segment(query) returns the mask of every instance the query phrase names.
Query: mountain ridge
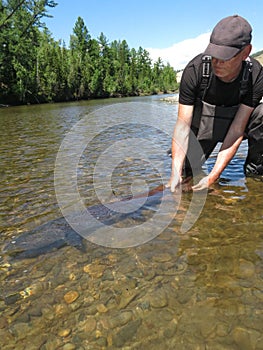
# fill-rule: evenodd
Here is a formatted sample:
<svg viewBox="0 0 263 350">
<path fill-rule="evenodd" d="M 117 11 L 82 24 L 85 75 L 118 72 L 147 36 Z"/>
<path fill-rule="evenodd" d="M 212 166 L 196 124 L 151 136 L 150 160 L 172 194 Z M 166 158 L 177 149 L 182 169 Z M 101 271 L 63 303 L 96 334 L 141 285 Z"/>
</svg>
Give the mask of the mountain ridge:
<svg viewBox="0 0 263 350">
<path fill-rule="evenodd" d="M 252 55 L 250 55 L 261 63 L 262 66 L 263 64 L 263 51 L 260 51 Z"/>
</svg>

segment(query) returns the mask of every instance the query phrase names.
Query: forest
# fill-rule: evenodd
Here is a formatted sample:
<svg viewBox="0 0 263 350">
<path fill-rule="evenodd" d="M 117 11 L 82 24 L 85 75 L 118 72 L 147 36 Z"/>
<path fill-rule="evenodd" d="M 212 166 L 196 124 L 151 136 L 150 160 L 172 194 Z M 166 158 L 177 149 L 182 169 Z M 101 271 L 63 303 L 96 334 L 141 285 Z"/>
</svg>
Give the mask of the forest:
<svg viewBox="0 0 263 350">
<path fill-rule="evenodd" d="M 101 33 L 98 38 L 92 38 L 83 19 L 78 17 L 73 28 L 68 48 L 63 40 L 56 41 L 46 26 L 44 19 L 51 16 L 48 11 L 58 5 L 54 0 L 0 0 L 0 102 L 1 106 L 82 100 L 99 98 L 129 96 L 175 91 L 178 89 L 175 70 L 168 64 L 164 64 L 160 58 L 156 62 L 152 61 L 148 52 L 140 46 L 138 49 L 130 48 L 125 40 L 116 40 L 109 42 L 105 34 Z"/>
</svg>

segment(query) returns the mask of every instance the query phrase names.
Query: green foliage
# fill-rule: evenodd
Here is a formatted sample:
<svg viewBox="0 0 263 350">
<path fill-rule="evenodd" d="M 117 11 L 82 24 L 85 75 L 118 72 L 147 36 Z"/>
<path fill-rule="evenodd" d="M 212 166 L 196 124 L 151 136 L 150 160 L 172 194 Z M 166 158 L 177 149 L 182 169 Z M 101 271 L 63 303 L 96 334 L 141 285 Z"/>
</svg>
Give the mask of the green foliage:
<svg viewBox="0 0 263 350">
<path fill-rule="evenodd" d="M 137 51 L 133 48 L 131 50 L 125 40 L 109 42 L 103 33 L 96 39 L 92 38 L 82 18 L 78 16 L 70 40 L 69 49 L 63 42 L 54 40 L 42 20 L 45 17 L 50 17 L 47 11 L 48 7 L 53 7 L 57 5 L 54 1 L 46 0 L 0 0 L 0 104 L 13 104 L 36 103 L 120 96 L 129 96 L 143 94 L 151 94 L 161 92 L 175 91 L 178 87 L 176 80 L 176 73 L 172 67 L 163 63 L 160 58 L 154 64 L 147 51 L 140 47 Z"/>
</svg>

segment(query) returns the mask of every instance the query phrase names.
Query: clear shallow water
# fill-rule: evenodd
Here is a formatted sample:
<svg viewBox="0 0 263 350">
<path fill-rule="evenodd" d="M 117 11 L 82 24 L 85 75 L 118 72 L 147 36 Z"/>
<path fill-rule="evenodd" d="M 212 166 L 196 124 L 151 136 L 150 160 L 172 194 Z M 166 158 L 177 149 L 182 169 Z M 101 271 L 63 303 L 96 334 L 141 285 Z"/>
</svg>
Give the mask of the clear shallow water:
<svg viewBox="0 0 263 350">
<path fill-rule="evenodd" d="M 85 251 L 69 246 L 29 259 L 16 259 L 1 253 L 0 341 L 3 349 L 186 349 L 262 349 L 263 303 L 262 182 L 244 178 L 242 169 L 246 154 L 245 142 L 218 182 L 208 194 L 201 214 L 191 229 L 183 234 L 181 225 L 189 209 L 193 195 L 184 193 L 180 198 L 179 205 L 175 218 L 166 213 L 163 219 L 170 223 L 168 227 L 147 243 L 121 249 L 104 247 L 84 241 Z M 158 96 L 144 98 L 9 108 L 0 110 L 0 147 L 1 151 L 0 212 L 1 247 L 25 232 L 61 216 L 54 188 L 54 170 L 58 150 L 66 134 L 78 122 L 85 119 L 83 137 L 90 138 L 88 146 L 81 155 L 77 172 L 78 190 L 86 206 L 99 204 L 101 200 L 93 185 L 94 177 L 99 180 L 96 190 L 105 189 L 107 171 L 102 166 L 95 168 L 100 156 L 115 143 L 121 151 L 115 162 L 107 152 L 107 166 L 114 165 L 110 181 L 113 191 L 103 195 L 103 201 L 121 198 L 133 192 L 132 184 L 137 180 L 135 190 L 138 194 L 145 189 L 145 178 L 150 188 L 154 188 L 169 176 L 170 161 L 165 152 L 170 147 L 169 132 L 172 127 L 177 107 L 159 100 Z M 122 148 L 124 140 L 137 135 L 144 143 L 135 142 L 136 154 L 132 153 L 129 147 L 127 155 Z M 114 116 L 113 128 L 107 127 L 109 115 L 107 105 L 117 104 L 115 109 L 122 112 Z M 149 126 L 143 102 L 150 104 L 153 117 L 159 117 L 160 124 L 155 121 Z M 140 109 L 131 111 L 127 102 L 139 102 Z M 138 126 L 138 120 L 143 120 L 147 127 Z M 150 215 L 147 209 L 143 214 L 147 220 Z M 213 156 L 208 163 L 208 169 L 214 162 Z M 131 120 L 131 112 L 136 118 Z"/>
</svg>

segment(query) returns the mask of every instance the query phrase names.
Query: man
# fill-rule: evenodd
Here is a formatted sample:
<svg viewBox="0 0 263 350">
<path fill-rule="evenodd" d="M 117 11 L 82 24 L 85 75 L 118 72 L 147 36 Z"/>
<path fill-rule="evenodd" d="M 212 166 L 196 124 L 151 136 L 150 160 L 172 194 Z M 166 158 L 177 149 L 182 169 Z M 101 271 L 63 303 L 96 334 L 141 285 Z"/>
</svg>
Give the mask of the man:
<svg viewBox="0 0 263 350">
<path fill-rule="evenodd" d="M 178 116 L 174 130 L 172 144 L 172 162 L 171 177 L 168 185 L 173 193 L 177 186 L 183 182 L 183 178 L 196 173 L 211 153 L 218 142 L 222 142 L 215 164 L 211 172 L 191 188 L 195 191 L 207 188 L 216 181 L 235 154 L 244 137 L 248 138 L 248 153 L 245 165 L 245 175 L 263 175 L 263 105 L 259 103 L 263 95 L 263 69 L 259 62 L 249 56 L 251 49 L 252 27 L 242 16 L 235 15 L 224 18 L 215 26 L 210 37 L 210 42 L 204 53 L 191 60 L 184 70 L 180 86 Z M 197 139 L 201 147 L 196 147 L 197 143 Z"/>
</svg>

